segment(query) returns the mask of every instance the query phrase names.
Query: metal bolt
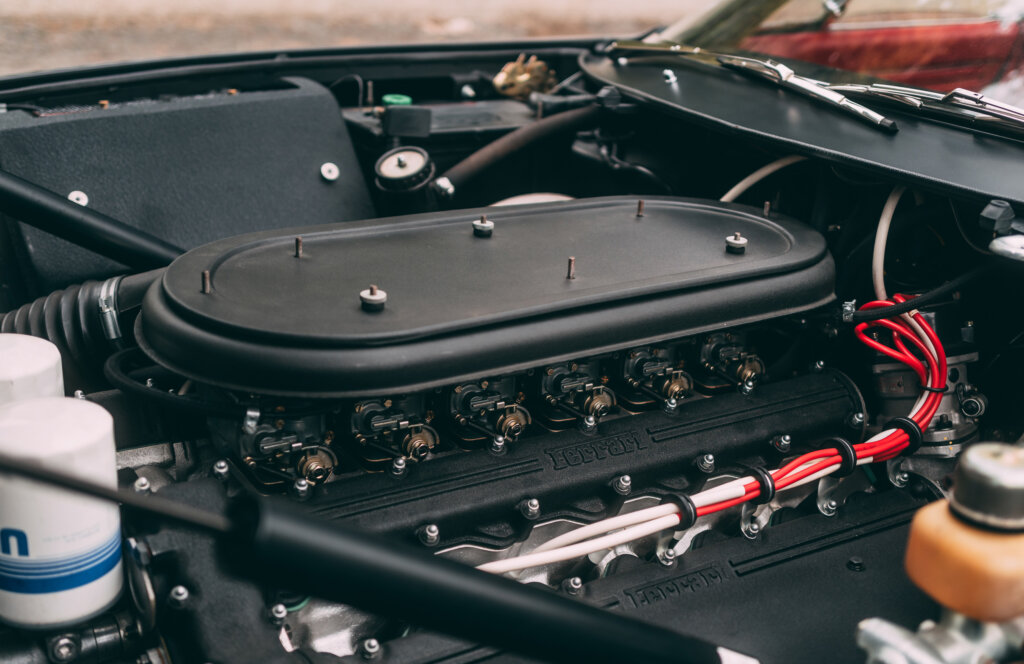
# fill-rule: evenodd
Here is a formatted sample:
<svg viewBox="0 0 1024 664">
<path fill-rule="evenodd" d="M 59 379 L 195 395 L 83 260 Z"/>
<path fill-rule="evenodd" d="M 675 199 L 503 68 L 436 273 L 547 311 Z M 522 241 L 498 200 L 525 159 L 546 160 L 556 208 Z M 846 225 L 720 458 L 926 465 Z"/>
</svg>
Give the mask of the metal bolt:
<svg viewBox="0 0 1024 664">
<path fill-rule="evenodd" d="M 572 280 L 576 278 L 576 271 L 575 266 L 576 260 L 574 256 L 570 256 L 568 259 L 568 263 L 566 279 Z"/>
<path fill-rule="evenodd" d="M 662 73 L 665 82 L 669 84 L 673 84 L 677 82 L 677 77 L 672 69 L 665 69 Z"/>
<path fill-rule="evenodd" d="M 383 310 L 387 301 L 387 293 L 374 284 L 371 284 L 368 289 L 363 290 L 359 293 L 363 310 L 369 312 L 379 312 Z"/>
<path fill-rule="evenodd" d="M 381 646 L 378 640 L 371 637 L 363 641 L 360 646 L 360 649 L 363 659 L 373 659 L 380 655 L 381 650 Z"/>
<path fill-rule="evenodd" d="M 676 555 L 674 548 L 669 547 L 659 554 L 658 558 L 660 563 L 665 566 L 669 566 L 673 565 L 675 561 Z"/>
<path fill-rule="evenodd" d="M 399 154 L 396 159 L 396 164 L 398 168 L 403 168 L 407 167 L 408 163 L 405 157 Z"/>
<path fill-rule="evenodd" d="M 303 241 L 302 237 L 294 237 L 294 258 L 301 258 L 303 255 Z"/>
<path fill-rule="evenodd" d="M 816 360 L 813 365 L 813 369 L 817 372 L 823 371 L 827 364 L 822 360 Z"/>
<path fill-rule="evenodd" d="M 858 572 L 864 571 L 866 567 L 863 560 L 860 557 L 854 556 L 847 561 L 846 566 L 849 570 L 853 571 Z"/>
<path fill-rule="evenodd" d="M 747 238 L 743 237 L 738 231 L 725 238 L 726 246 L 726 252 L 734 254 L 742 254 L 745 252 L 748 242 Z"/>
<path fill-rule="evenodd" d="M 168 598 L 168 602 L 171 607 L 176 609 L 180 609 L 184 607 L 189 598 L 190 594 L 187 588 L 182 585 L 178 585 L 171 588 Z"/>
<path fill-rule="evenodd" d="M 286 606 L 282 603 L 277 603 L 270 608 L 269 615 L 271 623 L 277 626 L 283 625 L 287 617 L 288 612 Z"/>
<path fill-rule="evenodd" d="M 213 466 L 213 475 L 219 479 L 223 480 L 228 478 L 229 472 L 229 465 L 227 461 L 223 459 L 220 459 L 215 462 Z"/>
<path fill-rule="evenodd" d="M 332 162 L 326 162 L 320 166 L 320 173 L 324 180 L 329 181 L 336 181 L 339 177 L 340 171 L 337 165 Z"/>
<path fill-rule="evenodd" d="M 477 94 L 474 88 L 469 84 L 464 84 L 460 89 L 460 93 L 463 99 L 469 99 L 476 98 Z"/>
<path fill-rule="evenodd" d="M 540 504 L 538 499 L 534 498 L 530 498 L 521 502 L 519 506 L 520 511 L 525 518 L 532 520 L 538 518 L 540 514 Z"/>
<path fill-rule="evenodd" d="M 211 276 L 209 270 L 204 270 L 201 274 L 201 293 L 206 294 L 211 294 Z"/>
<path fill-rule="evenodd" d="M 613 488 L 617 494 L 624 496 L 629 495 L 631 491 L 631 477 L 628 475 L 622 475 L 615 479 L 613 486 Z"/>
<path fill-rule="evenodd" d="M 68 194 L 67 198 L 71 201 L 82 206 L 87 206 L 89 202 L 87 194 L 82 191 L 78 190 L 74 190 Z"/>
<path fill-rule="evenodd" d="M 151 484 L 149 480 L 145 477 L 138 477 L 133 484 L 133 488 L 136 493 L 146 494 L 151 492 Z"/>
<path fill-rule="evenodd" d="M 595 417 L 591 415 L 587 415 L 581 423 L 581 427 L 584 432 L 589 432 L 593 431 L 596 427 L 596 421 Z"/>
<path fill-rule="evenodd" d="M 645 202 L 641 198 L 637 204 L 636 217 L 643 217 L 644 215 Z"/>
<path fill-rule="evenodd" d="M 865 417 L 863 412 L 855 412 L 850 415 L 848 419 L 848 423 L 851 428 L 859 428 L 863 426 L 865 421 Z"/>
<path fill-rule="evenodd" d="M 823 515 L 828 516 L 832 516 L 836 514 L 838 507 L 837 501 L 833 499 L 830 499 L 820 505 L 819 509 Z"/>
<path fill-rule="evenodd" d="M 759 533 L 761 528 L 759 524 L 755 521 L 756 522 L 751 522 L 744 527 L 743 532 L 744 535 L 753 540 Z"/>
<path fill-rule="evenodd" d="M 904 486 L 909 482 L 910 478 L 909 473 L 905 472 L 900 472 L 897 476 L 900 486 Z"/>
<path fill-rule="evenodd" d="M 566 592 L 571 595 L 577 595 L 581 593 L 583 588 L 583 583 L 581 577 L 575 576 L 564 580 L 562 586 L 565 591 Z"/>
<path fill-rule="evenodd" d="M 768 217 L 771 212 L 771 202 L 767 200 L 763 203 L 763 216 Z"/>
<path fill-rule="evenodd" d="M 678 404 L 678 399 L 673 397 L 666 400 L 662 405 L 662 410 L 667 413 L 673 413 L 677 410 Z"/>
<path fill-rule="evenodd" d="M 742 395 L 747 396 L 751 395 L 754 391 L 756 386 L 756 382 L 752 379 L 746 379 L 740 386 L 739 390 Z"/>
<path fill-rule="evenodd" d="M 492 236 L 495 226 L 494 222 L 488 219 L 487 218 L 486 214 L 482 214 L 479 219 L 472 221 L 473 232 L 476 237 L 485 238 L 489 238 Z"/>
<path fill-rule="evenodd" d="M 311 487 L 309 482 L 306 478 L 302 477 L 296 479 L 292 487 L 295 497 L 301 500 L 308 498 L 310 493 Z"/>
<path fill-rule="evenodd" d="M 713 454 L 708 453 L 699 458 L 696 463 L 698 469 L 705 473 L 712 473 L 715 469 L 715 458 Z"/>
<path fill-rule="evenodd" d="M 407 463 L 405 457 L 396 457 L 392 462 L 390 471 L 393 476 L 400 476 L 404 475 L 407 469 Z"/>
<path fill-rule="evenodd" d="M 791 436 L 787 434 L 783 434 L 774 437 L 772 440 L 772 445 L 780 452 L 786 453 L 790 451 L 792 442 Z"/>
<path fill-rule="evenodd" d="M 434 524 L 430 524 L 421 528 L 418 534 L 419 538 L 424 545 L 429 546 L 434 546 L 438 544 L 440 540 L 440 535 L 438 526 Z"/>
<path fill-rule="evenodd" d="M 68 662 L 72 661 L 78 657 L 80 653 L 79 645 L 73 637 L 68 635 L 63 635 L 56 638 L 51 642 L 49 650 L 51 661 L 58 662 Z"/>
<path fill-rule="evenodd" d="M 498 454 L 503 454 L 506 450 L 506 441 L 505 436 L 499 435 L 494 437 L 492 441 L 490 449 L 492 453 Z"/>
<path fill-rule="evenodd" d="M 73 395 L 75 399 L 84 400 L 86 399 L 86 395 L 85 395 L 84 391 L 79 389 L 80 390 L 75 390 Z"/>
</svg>

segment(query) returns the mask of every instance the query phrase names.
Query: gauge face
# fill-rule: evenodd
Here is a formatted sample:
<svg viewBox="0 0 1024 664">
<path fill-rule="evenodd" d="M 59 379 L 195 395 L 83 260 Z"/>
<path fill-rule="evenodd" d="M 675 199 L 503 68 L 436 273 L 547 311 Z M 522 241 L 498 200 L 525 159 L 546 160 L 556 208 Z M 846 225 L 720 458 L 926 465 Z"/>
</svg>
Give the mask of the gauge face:
<svg viewBox="0 0 1024 664">
<path fill-rule="evenodd" d="M 433 168 L 429 155 L 425 150 L 415 147 L 401 147 L 392 150 L 382 155 L 375 165 L 375 174 L 381 187 L 388 190 L 412 190 L 430 178 Z"/>
</svg>

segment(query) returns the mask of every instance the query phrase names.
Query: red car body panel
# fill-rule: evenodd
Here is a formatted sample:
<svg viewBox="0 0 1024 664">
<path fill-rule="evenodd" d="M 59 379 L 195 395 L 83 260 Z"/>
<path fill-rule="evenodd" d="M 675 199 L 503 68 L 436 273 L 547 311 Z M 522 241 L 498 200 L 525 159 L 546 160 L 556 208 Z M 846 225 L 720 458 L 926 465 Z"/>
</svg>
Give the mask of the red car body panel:
<svg viewBox="0 0 1024 664">
<path fill-rule="evenodd" d="M 986 20 L 970 22 L 860 28 L 853 25 L 838 28 L 828 25 L 816 31 L 767 32 L 746 37 L 740 48 L 769 55 L 798 59 L 832 67 L 861 72 L 891 81 L 945 92 L 958 87 L 980 90 L 1018 68 L 1021 60 L 1021 28 L 1019 23 Z"/>
</svg>

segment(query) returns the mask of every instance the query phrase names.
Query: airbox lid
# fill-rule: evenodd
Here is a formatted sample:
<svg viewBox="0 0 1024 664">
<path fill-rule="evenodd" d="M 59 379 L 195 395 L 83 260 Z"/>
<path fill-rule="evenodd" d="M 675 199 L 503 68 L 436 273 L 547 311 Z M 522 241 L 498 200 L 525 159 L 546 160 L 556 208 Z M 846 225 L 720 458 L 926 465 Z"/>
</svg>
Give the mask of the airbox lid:
<svg viewBox="0 0 1024 664">
<path fill-rule="evenodd" d="M 515 207 L 447 212 L 244 235 L 196 248 L 175 261 L 148 293 L 138 325 L 140 345 L 159 363 L 203 382 L 263 393 L 323 397 L 406 391 L 592 353 L 775 316 L 820 305 L 832 298 L 834 269 L 821 235 L 797 222 L 774 216 L 767 219 L 740 206 L 673 198 L 647 199 L 639 217 L 636 198 L 614 197 Z M 358 295 L 372 283 L 387 292 L 387 303 L 381 312 L 365 312 Z M 496 225 L 490 238 L 474 235 L 472 221 L 484 214 Z M 728 253 L 725 238 L 738 231 L 748 241 L 743 254 Z M 202 274 L 210 272 L 210 293 L 202 292 Z M 575 279 L 567 278 L 569 257 L 575 257 Z M 302 256 L 296 257 L 295 237 L 302 237 Z"/>
</svg>

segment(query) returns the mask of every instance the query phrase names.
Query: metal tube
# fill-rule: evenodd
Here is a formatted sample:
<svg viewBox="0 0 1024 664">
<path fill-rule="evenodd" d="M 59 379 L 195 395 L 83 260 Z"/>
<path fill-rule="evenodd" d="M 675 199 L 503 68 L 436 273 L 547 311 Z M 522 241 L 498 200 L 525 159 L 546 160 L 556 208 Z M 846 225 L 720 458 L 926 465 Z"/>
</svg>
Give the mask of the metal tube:
<svg viewBox="0 0 1024 664">
<path fill-rule="evenodd" d="M 70 201 L 48 190 L 0 169 L 0 212 L 22 222 L 102 255 L 130 267 L 143 270 L 166 266 L 182 253 L 182 249 L 150 234 L 91 209 Z"/>
</svg>

